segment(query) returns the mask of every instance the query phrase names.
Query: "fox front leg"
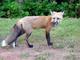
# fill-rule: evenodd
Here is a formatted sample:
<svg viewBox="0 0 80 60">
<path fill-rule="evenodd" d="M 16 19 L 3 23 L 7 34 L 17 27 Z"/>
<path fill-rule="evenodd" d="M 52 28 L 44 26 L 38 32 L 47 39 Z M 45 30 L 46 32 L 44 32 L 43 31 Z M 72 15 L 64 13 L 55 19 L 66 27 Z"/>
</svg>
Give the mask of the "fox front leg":
<svg viewBox="0 0 80 60">
<path fill-rule="evenodd" d="M 48 46 L 50 46 L 54 44 L 51 42 L 50 35 L 50 31 L 52 27 L 49 23 L 49 26 L 46 27 L 45 34 Z"/>
<path fill-rule="evenodd" d="M 54 45 L 53 44 L 50 40 L 50 33 L 48 32 L 46 32 L 46 38 L 48 46 Z"/>
</svg>

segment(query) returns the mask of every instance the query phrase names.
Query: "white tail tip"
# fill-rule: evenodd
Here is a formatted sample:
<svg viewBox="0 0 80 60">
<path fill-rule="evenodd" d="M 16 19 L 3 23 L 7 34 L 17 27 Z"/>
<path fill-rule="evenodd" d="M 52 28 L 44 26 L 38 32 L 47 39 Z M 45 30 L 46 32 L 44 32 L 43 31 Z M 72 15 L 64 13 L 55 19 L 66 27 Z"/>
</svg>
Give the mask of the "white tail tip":
<svg viewBox="0 0 80 60">
<path fill-rule="evenodd" d="M 3 47 L 7 46 L 7 44 L 5 40 L 3 40 L 1 44 L 2 48 Z"/>
</svg>

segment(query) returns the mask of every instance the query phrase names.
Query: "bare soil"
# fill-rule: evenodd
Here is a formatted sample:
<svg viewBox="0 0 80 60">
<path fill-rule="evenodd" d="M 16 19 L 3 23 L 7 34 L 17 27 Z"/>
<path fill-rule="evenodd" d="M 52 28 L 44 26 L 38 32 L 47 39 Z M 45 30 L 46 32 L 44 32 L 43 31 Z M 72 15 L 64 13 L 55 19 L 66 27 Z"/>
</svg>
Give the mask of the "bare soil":
<svg viewBox="0 0 80 60">
<path fill-rule="evenodd" d="M 64 60 L 64 56 L 69 55 L 69 52 L 64 49 L 57 49 L 49 47 L 46 45 L 40 45 L 42 46 L 38 45 L 34 46 L 33 48 L 29 48 L 25 45 L 20 45 L 22 46 L 19 46 L 15 48 L 0 48 L 0 60 L 40 60 L 38 59 L 41 55 L 44 56 L 45 56 L 47 53 L 49 57 L 44 57 L 48 59 L 46 60 Z M 41 60 L 42 60 L 42 59 L 41 58 Z M 43 58 L 43 60 L 44 60 L 44 59 Z"/>
</svg>

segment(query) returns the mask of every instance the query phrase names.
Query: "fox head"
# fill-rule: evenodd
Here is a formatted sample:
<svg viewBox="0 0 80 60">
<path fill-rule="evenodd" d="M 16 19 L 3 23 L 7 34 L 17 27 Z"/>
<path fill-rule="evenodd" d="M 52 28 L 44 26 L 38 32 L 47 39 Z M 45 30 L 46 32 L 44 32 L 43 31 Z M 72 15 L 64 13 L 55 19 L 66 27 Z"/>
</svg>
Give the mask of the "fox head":
<svg viewBox="0 0 80 60">
<path fill-rule="evenodd" d="M 53 25 L 56 25 L 61 22 L 59 21 L 62 21 L 64 12 L 52 12 L 51 10 L 51 18 L 52 16 L 51 23 L 52 21 Z"/>
</svg>

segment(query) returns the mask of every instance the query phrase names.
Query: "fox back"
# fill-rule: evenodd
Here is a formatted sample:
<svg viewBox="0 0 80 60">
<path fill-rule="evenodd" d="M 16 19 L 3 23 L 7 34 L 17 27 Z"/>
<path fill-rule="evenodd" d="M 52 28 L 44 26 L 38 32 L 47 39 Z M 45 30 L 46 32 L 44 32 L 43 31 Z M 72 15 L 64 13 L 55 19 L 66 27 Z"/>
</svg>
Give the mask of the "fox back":
<svg viewBox="0 0 80 60">
<path fill-rule="evenodd" d="M 16 25 L 21 26 L 21 24 L 22 24 L 24 28 L 30 27 L 30 25 L 33 29 L 36 28 L 44 28 L 48 26 L 48 25 L 53 25 L 55 23 L 56 24 L 57 24 L 62 20 L 63 16 L 63 12 L 51 12 L 51 15 L 49 16 L 28 16 L 21 19 L 16 23 L 18 24 Z M 53 23 L 53 24 L 52 24 L 52 23 Z"/>
</svg>

